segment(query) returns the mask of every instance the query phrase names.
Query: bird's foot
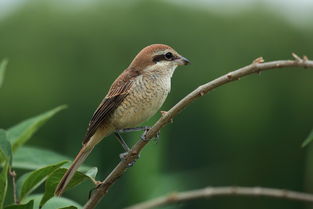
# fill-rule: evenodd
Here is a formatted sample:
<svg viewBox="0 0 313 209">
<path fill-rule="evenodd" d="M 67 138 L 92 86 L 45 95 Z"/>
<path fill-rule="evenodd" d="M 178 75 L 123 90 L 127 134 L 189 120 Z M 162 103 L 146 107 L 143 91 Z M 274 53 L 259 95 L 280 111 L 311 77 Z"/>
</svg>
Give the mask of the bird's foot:
<svg viewBox="0 0 313 209">
<path fill-rule="evenodd" d="M 127 154 L 128 156 L 128 152 L 123 152 L 125 153 L 120 153 L 119 156 L 119 158 L 123 161 L 127 160 L 126 159 Z"/>
<path fill-rule="evenodd" d="M 126 160 L 126 158 L 129 153 L 127 152 L 123 153 L 122 152 L 119 156 L 121 160 L 125 162 Z M 138 154 L 137 158 L 132 161 L 133 162 L 128 163 L 128 168 L 133 166 L 140 157 L 140 154 Z"/>
<path fill-rule="evenodd" d="M 141 139 L 142 140 L 146 142 L 151 140 L 151 139 L 147 139 L 146 136 L 147 132 L 149 131 L 151 127 L 148 127 L 140 137 Z M 156 135 L 152 138 L 153 139 L 156 141 L 157 144 L 160 136 L 160 131 L 158 131 Z"/>
</svg>

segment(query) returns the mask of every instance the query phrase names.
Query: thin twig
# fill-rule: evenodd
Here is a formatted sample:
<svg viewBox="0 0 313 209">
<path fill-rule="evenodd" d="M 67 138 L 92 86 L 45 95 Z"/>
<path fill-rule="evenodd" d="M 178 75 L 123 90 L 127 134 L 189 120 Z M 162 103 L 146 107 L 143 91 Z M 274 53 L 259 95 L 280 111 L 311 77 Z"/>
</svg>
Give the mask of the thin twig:
<svg viewBox="0 0 313 209">
<path fill-rule="evenodd" d="M 148 209 L 164 205 L 167 205 L 175 203 L 182 202 L 195 199 L 215 197 L 216 196 L 249 196 L 262 197 L 260 196 L 276 198 L 293 200 L 313 203 L 313 195 L 311 194 L 304 193 L 286 190 L 280 189 L 267 188 L 257 187 L 217 187 L 215 188 L 211 187 L 201 189 L 183 192 L 178 193 L 174 193 L 147 201 L 125 208 L 126 209 Z"/>
<path fill-rule="evenodd" d="M 9 173 L 9 174 L 12 178 L 13 192 L 13 196 L 14 202 L 15 204 L 19 204 L 19 199 L 18 201 L 17 196 L 16 181 L 16 172 L 10 168 Z"/>
<path fill-rule="evenodd" d="M 303 61 L 302 60 L 297 54 L 293 53 L 292 52 L 292 56 L 295 57 L 293 58 L 299 62 Z"/>
<path fill-rule="evenodd" d="M 258 58 L 253 62 L 249 65 L 228 73 L 216 79 L 205 84 L 200 86 L 182 99 L 177 104 L 164 114 L 162 116 L 151 128 L 146 134 L 145 137 L 147 140 L 140 140 L 135 143 L 128 153 L 124 158 L 113 170 L 106 178 L 103 182 L 93 193 L 93 194 L 86 204 L 85 203 L 84 209 L 93 209 L 107 192 L 110 187 L 124 173 L 132 162 L 137 159 L 140 152 L 149 141 L 148 140 L 152 138 L 156 135 L 162 127 L 171 122 L 174 117 L 187 106 L 192 102 L 210 91 L 218 87 L 230 82 L 238 80 L 242 77 L 255 73 L 267 70 L 274 69 L 290 67 L 296 67 L 313 68 L 313 61 L 306 59 L 286 60 L 267 62 L 263 62 L 263 58 Z"/>
</svg>

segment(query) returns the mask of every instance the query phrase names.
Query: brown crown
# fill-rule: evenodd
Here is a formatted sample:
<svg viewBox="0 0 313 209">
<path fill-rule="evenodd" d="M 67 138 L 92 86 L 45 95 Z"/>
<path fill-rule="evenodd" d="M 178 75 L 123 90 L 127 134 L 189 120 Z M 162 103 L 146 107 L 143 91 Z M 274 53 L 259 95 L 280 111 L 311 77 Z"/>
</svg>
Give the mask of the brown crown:
<svg viewBox="0 0 313 209">
<path fill-rule="evenodd" d="M 129 68 L 134 68 L 140 71 L 141 70 L 150 65 L 152 65 L 154 64 L 153 60 L 153 56 L 158 53 L 162 51 L 169 50 L 175 53 L 176 54 L 175 50 L 170 47 L 170 46 L 162 44 L 152 44 L 142 49 L 136 56 L 130 65 Z"/>
</svg>

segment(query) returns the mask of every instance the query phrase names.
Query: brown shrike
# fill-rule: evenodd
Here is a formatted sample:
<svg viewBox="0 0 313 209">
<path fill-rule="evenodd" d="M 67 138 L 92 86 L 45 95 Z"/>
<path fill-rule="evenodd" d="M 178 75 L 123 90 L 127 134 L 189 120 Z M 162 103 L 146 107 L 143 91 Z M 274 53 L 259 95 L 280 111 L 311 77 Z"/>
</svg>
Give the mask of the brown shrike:
<svg viewBox="0 0 313 209">
<path fill-rule="evenodd" d="M 134 130 L 139 130 L 142 128 L 132 128 L 152 117 L 161 107 L 170 91 L 171 85 L 171 78 L 177 66 L 182 65 L 186 65 L 190 62 L 169 46 L 161 44 L 153 44 L 142 49 L 137 55 L 126 70 L 117 78 L 111 86 L 107 94 L 93 115 L 89 124 L 86 135 L 84 139 L 82 148 L 65 174 L 59 183 L 55 191 L 55 195 L 60 196 L 64 191 L 69 182 L 78 168 L 84 161 L 91 152 L 96 144 L 100 142 L 103 138 L 113 133 L 117 136 L 125 149 L 129 149 L 118 133 L 119 132 Z"/>
</svg>

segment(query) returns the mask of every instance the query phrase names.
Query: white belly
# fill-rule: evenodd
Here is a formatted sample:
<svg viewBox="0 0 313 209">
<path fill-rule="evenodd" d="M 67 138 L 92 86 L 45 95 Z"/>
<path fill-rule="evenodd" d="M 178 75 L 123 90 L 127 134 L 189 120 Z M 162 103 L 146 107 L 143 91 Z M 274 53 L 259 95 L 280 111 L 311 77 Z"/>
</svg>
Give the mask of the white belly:
<svg viewBox="0 0 313 209">
<path fill-rule="evenodd" d="M 141 75 L 135 82 L 130 90 L 129 94 L 122 103 L 116 110 L 113 114 L 114 121 L 112 121 L 114 125 L 117 129 L 128 128 L 134 127 L 145 121 L 154 115 L 160 108 L 163 104 L 170 90 L 170 78 L 166 77 L 162 78 L 143 78 Z"/>
</svg>

